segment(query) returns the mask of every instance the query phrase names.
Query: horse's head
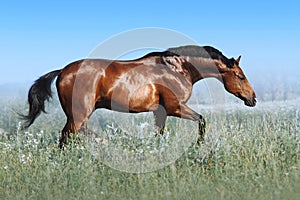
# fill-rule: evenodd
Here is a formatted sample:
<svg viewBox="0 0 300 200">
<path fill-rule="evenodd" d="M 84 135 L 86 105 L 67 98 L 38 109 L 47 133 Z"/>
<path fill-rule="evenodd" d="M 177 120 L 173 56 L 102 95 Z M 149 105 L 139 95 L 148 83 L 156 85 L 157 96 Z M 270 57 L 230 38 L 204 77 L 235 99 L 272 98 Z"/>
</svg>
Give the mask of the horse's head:
<svg viewBox="0 0 300 200">
<path fill-rule="evenodd" d="M 200 47 L 192 45 L 183 46 L 174 48 L 170 48 L 163 54 L 168 55 L 178 55 L 182 56 L 186 59 L 186 63 L 185 68 L 188 68 L 191 76 L 192 84 L 206 77 L 214 77 L 223 82 L 226 90 L 239 98 L 244 101 L 245 105 L 254 107 L 256 104 L 256 97 L 255 93 L 243 72 L 239 66 L 240 58 L 235 59 L 233 58 L 229 59 L 223 55 L 220 51 L 213 47 L 209 46 Z M 178 63 L 178 59 L 173 62 L 182 65 L 182 63 Z M 174 64 L 168 60 L 166 63 Z M 217 70 L 215 68 L 217 65 Z"/>
<path fill-rule="evenodd" d="M 239 66 L 239 64 L 241 56 L 236 59 L 232 58 L 227 60 L 227 64 L 221 61 L 217 63 L 219 71 L 221 75 L 224 86 L 227 91 L 233 94 L 237 97 L 244 101 L 245 105 L 250 106 L 252 107 L 256 105 L 256 96 L 254 91 L 251 86 L 242 70 Z"/>
</svg>

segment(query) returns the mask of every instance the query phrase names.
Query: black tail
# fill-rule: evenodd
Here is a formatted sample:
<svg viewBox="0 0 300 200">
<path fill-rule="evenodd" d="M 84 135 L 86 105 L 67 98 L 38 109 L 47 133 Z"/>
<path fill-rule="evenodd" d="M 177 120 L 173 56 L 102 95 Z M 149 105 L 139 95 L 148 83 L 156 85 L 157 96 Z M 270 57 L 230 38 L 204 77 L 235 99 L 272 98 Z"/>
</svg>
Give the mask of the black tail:
<svg viewBox="0 0 300 200">
<path fill-rule="evenodd" d="M 51 84 L 56 76 L 62 71 L 60 70 L 55 70 L 44 75 L 37 80 L 35 82 L 31 87 L 28 94 L 29 111 L 28 115 L 24 115 L 20 114 L 21 119 L 25 120 L 25 124 L 22 128 L 24 129 L 29 127 L 40 114 L 42 110 L 45 114 L 46 113 L 45 108 L 45 103 L 44 105 L 45 100 L 49 100 L 52 96 L 51 88 Z"/>
</svg>

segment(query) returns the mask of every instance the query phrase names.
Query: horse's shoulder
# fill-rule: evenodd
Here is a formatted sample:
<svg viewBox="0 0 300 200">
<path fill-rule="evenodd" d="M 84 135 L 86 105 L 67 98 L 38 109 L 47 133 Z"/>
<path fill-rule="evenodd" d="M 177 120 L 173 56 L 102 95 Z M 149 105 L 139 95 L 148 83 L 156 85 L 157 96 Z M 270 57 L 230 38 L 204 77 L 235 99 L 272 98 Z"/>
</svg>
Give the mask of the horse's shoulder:
<svg viewBox="0 0 300 200">
<path fill-rule="evenodd" d="M 165 56 L 167 57 L 162 57 L 163 64 L 164 64 L 173 71 L 182 74 L 184 76 L 188 76 L 188 72 L 186 68 L 184 67 L 185 61 L 185 59 L 183 57 L 179 56 Z"/>
</svg>

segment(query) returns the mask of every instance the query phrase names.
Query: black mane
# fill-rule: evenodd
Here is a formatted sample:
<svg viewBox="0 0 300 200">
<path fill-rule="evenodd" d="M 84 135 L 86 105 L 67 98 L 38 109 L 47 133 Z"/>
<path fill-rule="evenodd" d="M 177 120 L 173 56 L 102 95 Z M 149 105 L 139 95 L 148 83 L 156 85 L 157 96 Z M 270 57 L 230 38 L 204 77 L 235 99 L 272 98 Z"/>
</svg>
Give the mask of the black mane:
<svg viewBox="0 0 300 200">
<path fill-rule="evenodd" d="M 158 56 L 162 57 L 169 56 L 185 56 L 198 57 L 215 59 L 220 60 L 224 63 L 230 68 L 234 65 L 235 61 L 233 58 L 229 59 L 225 56 L 220 51 L 213 47 L 209 46 L 202 46 L 204 47 L 193 45 L 189 45 L 185 46 L 181 46 L 179 47 L 170 48 L 165 51 L 161 52 L 153 52 L 149 53 L 141 58 L 145 58 L 153 56 Z"/>
<path fill-rule="evenodd" d="M 176 54 L 169 51 L 165 51 L 161 52 L 151 52 L 143 56 L 142 58 L 145 58 L 155 56 L 165 57 L 170 56 L 179 56 L 179 54 Z"/>
</svg>

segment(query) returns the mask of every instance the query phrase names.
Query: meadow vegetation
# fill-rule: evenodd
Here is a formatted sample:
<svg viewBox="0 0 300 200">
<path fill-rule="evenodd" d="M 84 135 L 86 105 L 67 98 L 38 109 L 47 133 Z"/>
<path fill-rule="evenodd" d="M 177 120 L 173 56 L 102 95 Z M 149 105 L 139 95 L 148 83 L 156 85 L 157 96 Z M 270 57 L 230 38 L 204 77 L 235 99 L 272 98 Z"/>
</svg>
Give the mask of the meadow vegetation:
<svg viewBox="0 0 300 200">
<path fill-rule="evenodd" d="M 89 141 L 80 138 L 73 139 L 64 151 L 59 150 L 57 143 L 60 131 L 65 123 L 65 119 L 58 102 L 55 98 L 47 109 L 49 113 L 40 116 L 32 127 L 24 131 L 19 130 L 20 121 L 17 117 L 14 110 L 19 111 L 27 110 L 27 106 L 24 100 L 16 98 L 9 101 L 1 100 L 0 115 L 0 199 L 298 199 L 300 194 L 300 159 L 300 115 L 299 100 L 266 103 L 253 109 L 244 109 L 238 106 L 233 109 L 225 109 L 226 120 L 218 126 L 218 134 L 213 131 L 214 122 L 208 119 L 208 134 L 205 141 L 200 147 L 192 142 L 196 135 L 192 136 L 191 144 L 185 149 L 176 161 L 158 169 L 143 173 L 129 173 L 112 168 L 96 156 L 89 148 Z M 103 146 L 110 146 L 109 142 L 114 141 L 130 154 L 146 154 L 147 145 L 155 144 L 160 145 L 173 146 L 175 141 L 186 133 L 175 127 L 178 122 L 172 118 L 168 121 L 167 133 L 168 137 L 153 137 L 149 143 L 142 142 L 143 149 L 139 145 L 142 140 L 135 140 L 137 134 L 127 134 L 136 130 L 130 130 L 130 126 L 121 129 L 117 120 L 106 113 L 100 112 L 95 119 L 100 122 L 98 133 L 109 143 L 101 142 Z M 143 119 L 138 121 L 131 120 L 141 126 Z M 185 124 L 188 128 L 195 129 L 193 125 Z M 204 115 L 209 116 L 209 111 L 203 111 Z"/>
</svg>

